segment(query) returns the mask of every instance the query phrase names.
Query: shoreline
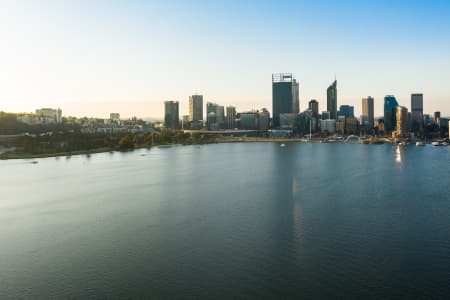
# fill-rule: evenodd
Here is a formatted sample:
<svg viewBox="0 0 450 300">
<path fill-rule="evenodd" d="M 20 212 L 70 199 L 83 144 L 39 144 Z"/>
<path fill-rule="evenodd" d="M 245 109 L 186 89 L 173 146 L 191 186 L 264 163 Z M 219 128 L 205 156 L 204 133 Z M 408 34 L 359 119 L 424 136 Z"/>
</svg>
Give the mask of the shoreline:
<svg viewBox="0 0 450 300">
<path fill-rule="evenodd" d="M 278 138 L 244 137 L 223 137 L 221 138 L 217 138 L 213 141 L 201 143 L 187 144 L 165 144 L 149 146 L 150 145 L 141 145 L 137 146 L 133 149 L 125 150 L 120 150 L 116 148 L 100 148 L 96 149 L 54 153 L 32 154 L 28 153 L 6 152 L 0 154 L 0 160 L 32 159 L 59 157 L 65 156 L 69 157 L 71 156 L 86 155 L 110 152 L 112 151 L 117 152 L 132 152 L 136 150 L 148 148 L 149 149 L 154 147 L 161 148 L 167 148 L 178 145 L 203 145 L 225 143 L 281 143 L 339 143 L 337 144 L 343 143 L 342 141 L 324 142 L 322 138 L 314 138 L 310 140 L 303 138 Z M 362 144 L 359 141 L 358 144 Z"/>
</svg>

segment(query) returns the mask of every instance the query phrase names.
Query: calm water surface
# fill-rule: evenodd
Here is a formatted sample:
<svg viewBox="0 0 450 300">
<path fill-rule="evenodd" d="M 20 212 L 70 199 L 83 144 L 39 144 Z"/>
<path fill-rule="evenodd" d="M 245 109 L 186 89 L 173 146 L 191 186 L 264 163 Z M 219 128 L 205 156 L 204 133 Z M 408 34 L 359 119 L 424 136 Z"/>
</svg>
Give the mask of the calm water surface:
<svg viewBox="0 0 450 300">
<path fill-rule="evenodd" d="M 305 299 L 334 298 L 354 299 L 445 298 L 450 295 L 450 198 L 449 193 L 450 147 L 411 147 L 399 149 L 391 145 L 329 144 L 288 144 L 284 149 L 275 143 L 186 146 L 121 153 L 39 159 L 38 165 L 26 160 L 0 161 L 0 299 L 124 299 L 146 298 L 169 299 L 194 298 L 224 299 L 239 298 Z"/>
</svg>

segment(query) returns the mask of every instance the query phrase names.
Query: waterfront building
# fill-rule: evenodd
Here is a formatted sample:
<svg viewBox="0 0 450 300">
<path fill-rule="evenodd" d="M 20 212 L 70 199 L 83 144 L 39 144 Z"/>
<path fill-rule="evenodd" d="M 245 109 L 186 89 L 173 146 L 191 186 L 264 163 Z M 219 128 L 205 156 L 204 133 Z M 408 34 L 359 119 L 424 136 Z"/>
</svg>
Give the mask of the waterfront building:
<svg viewBox="0 0 450 300">
<path fill-rule="evenodd" d="M 405 137 L 408 135 L 409 131 L 409 123 L 408 112 L 407 108 L 402 106 L 398 106 L 396 110 L 396 127 L 395 136 L 398 137 Z"/>
<path fill-rule="evenodd" d="M 207 113 L 207 122 L 206 122 L 208 130 L 219 130 L 217 122 L 216 113 L 213 111 Z"/>
<path fill-rule="evenodd" d="M 279 74 L 272 74 L 272 100 L 273 120 L 273 124 L 274 128 L 280 128 L 280 114 L 292 114 L 297 115 L 299 111 L 299 85 L 298 83 L 291 73 L 281 73 Z"/>
<path fill-rule="evenodd" d="M 245 130 L 257 130 L 258 122 L 257 116 L 257 112 L 253 111 L 249 111 L 251 112 L 243 112 L 239 114 L 240 124 L 240 129 Z"/>
<path fill-rule="evenodd" d="M 269 130 L 270 119 L 270 115 L 269 111 L 265 108 L 262 109 L 262 110 L 258 112 L 258 130 L 263 131 L 265 131 Z"/>
<path fill-rule="evenodd" d="M 316 117 L 317 118 L 319 114 L 319 102 L 317 100 L 313 99 L 310 101 L 309 101 L 308 105 L 309 109 L 313 112 L 314 117 Z"/>
<path fill-rule="evenodd" d="M 331 114 L 329 114 L 331 113 L 327 111 L 323 111 L 321 115 L 321 119 L 324 120 L 330 119 Z"/>
<path fill-rule="evenodd" d="M 357 118 L 353 117 L 348 117 L 350 118 L 346 118 L 345 123 L 345 133 L 348 134 L 356 134 L 358 131 L 358 127 L 359 123 Z"/>
<path fill-rule="evenodd" d="M 120 122 L 120 114 L 118 113 L 110 113 L 110 121 L 115 122 Z"/>
<path fill-rule="evenodd" d="M 419 93 L 421 94 L 411 94 L 411 130 L 415 133 L 419 133 L 423 131 L 423 94 Z"/>
<path fill-rule="evenodd" d="M 342 115 L 337 117 L 339 118 L 336 121 L 336 133 L 343 134 L 345 133 L 345 125 L 346 117 Z"/>
<path fill-rule="evenodd" d="M 384 134 L 385 130 L 384 124 L 384 120 L 385 119 L 381 118 L 377 120 L 376 125 L 377 130 L 378 128 L 378 133 L 383 134 Z"/>
<path fill-rule="evenodd" d="M 297 119 L 296 121 L 297 127 L 296 127 L 299 132 L 306 133 L 312 132 L 316 130 L 316 126 L 317 120 L 314 116 L 314 112 L 310 109 L 308 109 L 303 112 L 297 115 Z"/>
<path fill-rule="evenodd" d="M 341 105 L 339 109 L 339 115 L 345 116 L 346 118 L 353 117 L 354 117 L 354 107 L 349 105 Z"/>
<path fill-rule="evenodd" d="M 433 124 L 431 117 L 429 114 L 424 114 L 423 118 L 423 122 L 424 126 L 429 126 Z"/>
<path fill-rule="evenodd" d="M 374 98 L 370 96 L 366 97 L 362 98 L 362 113 L 361 124 L 364 129 L 364 130 L 368 131 L 374 128 Z"/>
<path fill-rule="evenodd" d="M 283 113 L 279 114 L 280 121 L 280 125 L 279 128 L 284 129 L 291 129 L 295 128 L 296 124 L 296 118 L 297 114 L 291 113 Z"/>
<path fill-rule="evenodd" d="M 209 102 L 208 101 L 206 105 L 207 115 L 207 124 L 208 128 L 215 128 L 214 130 L 224 129 L 225 125 L 224 110 L 224 106 L 219 105 L 215 103 Z M 214 115 L 210 114 L 214 112 Z M 214 123 L 213 121 L 214 118 Z M 212 130 L 214 129 L 209 129 Z"/>
<path fill-rule="evenodd" d="M 166 101 L 164 102 L 165 106 L 165 110 L 164 125 L 166 129 L 178 129 L 179 127 L 179 102 L 177 101 Z"/>
<path fill-rule="evenodd" d="M 435 125 L 439 126 L 440 124 L 441 113 L 439 111 L 435 111 L 437 112 L 434 112 L 434 119 Z"/>
<path fill-rule="evenodd" d="M 337 119 L 337 81 L 335 80 L 327 89 L 327 111 L 330 112 L 330 118 L 333 119 Z"/>
<path fill-rule="evenodd" d="M 39 123 L 48 124 L 52 124 L 56 123 L 57 124 L 61 124 L 62 122 L 62 111 L 60 108 L 56 109 L 48 108 L 42 108 L 40 109 L 36 109 L 36 116 L 38 117 Z"/>
<path fill-rule="evenodd" d="M 336 128 L 336 120 L 332 119 L 328 119 L 326 120 L 320 120 L 320 125 L 322 134 L 323 133 L 334 133 Z"/>
<path fill-rule="evenodd" d="M 399 105 L 394 95 L 386 95 L 384 99 L 384 115 L 385 133 L 389 133 L 395 130 L 396 122 L 396 110 Z"/>
<path fill-rule="evenodd" d="M 190 123 L 190 116 L 188 115 L 183 115 L 181 121 L 181 129 L 183 130 L 187 130 L 191 128 L 190 125 L 191 121 Z"/>
<path fill-rule="evenodd" d="M 193 95 L 189 96 L 189 120 L 192 124 L 193 129 L 200 129 L 203 125 L 203 96 L 201 95 Z"/>
<path fill-rule="evenodd" d="M 236 116 L 236 108 L 233 106 L 227 106 L 226 109 L 226 128 L 228 129 L 232 129 L 236 128 L 235 124 Z"/>
</svg>

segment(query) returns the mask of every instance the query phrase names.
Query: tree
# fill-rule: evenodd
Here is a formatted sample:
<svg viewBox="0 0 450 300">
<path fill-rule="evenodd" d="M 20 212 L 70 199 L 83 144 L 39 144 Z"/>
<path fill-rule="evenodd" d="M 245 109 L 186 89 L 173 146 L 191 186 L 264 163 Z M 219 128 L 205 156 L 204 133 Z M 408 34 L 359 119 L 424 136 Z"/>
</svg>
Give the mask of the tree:
<svg viewBox="0 0 450 300">
<path fill-rule="evenodd" d="M 120 150 L 133 150 L 134 148 L 134 138 L 132 134 L 127 134 L 119 140 L 119 146 Z"/>
</svg>

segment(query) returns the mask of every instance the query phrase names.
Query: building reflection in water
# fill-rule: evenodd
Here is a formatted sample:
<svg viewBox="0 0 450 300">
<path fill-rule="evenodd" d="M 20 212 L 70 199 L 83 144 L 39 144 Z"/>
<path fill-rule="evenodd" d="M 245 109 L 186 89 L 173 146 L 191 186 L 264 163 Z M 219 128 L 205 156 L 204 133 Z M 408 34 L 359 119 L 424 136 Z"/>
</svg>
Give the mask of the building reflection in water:
<svg viewBox="0 0 450 300">
<path fill-rule="evenodd" d="M 397 146 L 395 155 L 395 159 L 396 163 L 401 163 L 402 159 L 401 154 L 400 146 Z"/>
</svg>

